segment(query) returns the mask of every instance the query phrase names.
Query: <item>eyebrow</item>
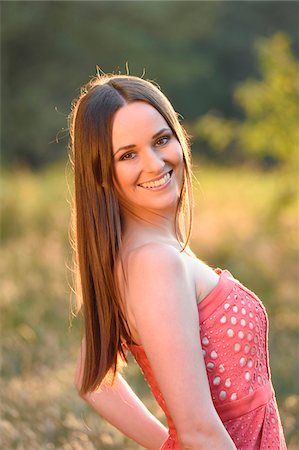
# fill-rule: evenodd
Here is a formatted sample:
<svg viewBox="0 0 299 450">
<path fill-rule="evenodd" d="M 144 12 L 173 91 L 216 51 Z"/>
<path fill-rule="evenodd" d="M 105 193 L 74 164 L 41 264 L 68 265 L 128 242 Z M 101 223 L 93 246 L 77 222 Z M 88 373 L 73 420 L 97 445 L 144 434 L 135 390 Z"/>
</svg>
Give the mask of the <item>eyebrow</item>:
<svg viewBox="0 0 299 450">
<path fill-rule="evenodd" d="M 136 145 L 134 144 L 128 144 L 128 145 L 120 147 L 113 155 L 114 157 L 119 151 L 124 150 L 128 150 L 136 147 Z M 152 138 L 153 140 L 158 137 L 158 136 L 166 131 L 173 131 L 169 128 L 163 128 L 160 130 L 152 136 Z"/>
</svg>

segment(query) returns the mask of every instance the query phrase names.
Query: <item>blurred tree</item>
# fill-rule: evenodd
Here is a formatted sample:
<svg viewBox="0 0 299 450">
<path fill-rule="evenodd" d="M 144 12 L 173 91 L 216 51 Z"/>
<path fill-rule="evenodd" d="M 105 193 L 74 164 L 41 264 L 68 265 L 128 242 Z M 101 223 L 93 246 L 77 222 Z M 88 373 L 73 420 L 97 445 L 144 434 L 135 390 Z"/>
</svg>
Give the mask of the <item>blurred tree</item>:
<svg viewBox="0 0 299 450">
<path fill-rule="evenodd" d="M 236 148 L 248 155 L 252 155 L 256 158 L 270 159 L 276 161 L 286 168 L 293 168 L 298 165 L 299 123 L 299 64 L 292 52 L 290 46 L 291 42 L 289 37 L 282 33 L 277 33 L 270 39 L 259 39 L 256 44 L 261 75 L 261 80 L 249 79 L 239 85 L 234 92 L 234 98 L 237 104 L 242 108 L 244 115 L 244 120 L 229 119 L 209 113 L 201 117 L 194 123 L 193 131 L 194 137 L 201 138 L 217 151 L 223 151 L 228 155 L 232 148 Z"/>
<path fill-rule="evenodd" d="M 76 2 L 62 1 L 0 1 L 1 15 L 1 107 L 2 138 L 1 151 L 3 164 L 17 165 L 24 164 L 37 168 L 66 155 L 67 139 L 66 121 L 71 101 L 79 92 L 79 88 L 94 73 L 97 64 L 106 72 L 125 70 L 125 61 L 129 61 L 130 73 L 141 76 L 145 67 L 145 77 L 158 81 L 162 88 L 188 122 L 211 109 L 221 110 L 226 115 L 239 114 L 231 98 L 232 87 L 249 74 L 257 74 L 257 66 L 252 49 L 252 43 L 256 36 L 269 36 L 278 30 L 286 30 L 295 40 L 297 36 L 299 4 L 288 0 L 283 2 L 261 1 L 257 2 L 189 1 L 80 1 Z"/>
</svg>

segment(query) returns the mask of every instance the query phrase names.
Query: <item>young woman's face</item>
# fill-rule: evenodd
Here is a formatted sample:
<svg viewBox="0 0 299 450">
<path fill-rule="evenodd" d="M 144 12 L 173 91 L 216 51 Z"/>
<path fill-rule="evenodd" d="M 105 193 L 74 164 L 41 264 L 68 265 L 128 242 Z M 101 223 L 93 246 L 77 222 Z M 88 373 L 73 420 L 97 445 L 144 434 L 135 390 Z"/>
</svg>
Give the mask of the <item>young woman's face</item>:
<svg viewBox="0 0 299 450">
<path fill-rule="evenodd" d="M 136 101 L 120 108 L 115 114 L 112 131 L 112 140 L 115 182 L 120 196 L 136 213 L 144 208 L 161 212 L 171 209 L 176 206 L 183 178 L 183 156 L 182 149 L 180 144 L 162 115 L 153 107 L 144 101 Z"/>
</svg>

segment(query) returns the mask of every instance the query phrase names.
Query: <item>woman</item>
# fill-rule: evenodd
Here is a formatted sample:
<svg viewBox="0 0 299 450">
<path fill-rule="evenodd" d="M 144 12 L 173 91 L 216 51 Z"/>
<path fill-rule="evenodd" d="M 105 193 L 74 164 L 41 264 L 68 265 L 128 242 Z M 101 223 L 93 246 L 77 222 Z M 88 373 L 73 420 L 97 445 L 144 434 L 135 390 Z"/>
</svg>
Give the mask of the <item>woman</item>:
<svg viewBox="0 0 299 450">
<path fill-rule="evenodd" d="M 84 312 L 84 337 L 76 372 L 75 382 L 81 396 L 103 417 L 122 432 L 147 449 L 285 449 L 285 445 L 269 372 L 267 342 L 267 316 L 259 299 L 224 270 L 212 269 L 193 254 L 188 245 L 191 229 L 192 188 L 188 137 L 169 101 L 153 83 L 132 76 L 108 75 L 95 78 L 84 88 L 74 105 L 70 119 L 71 147 L 75 179 L 75 238 L 78 274 L 77 290 Z M 150 384 L 152 391 L 167 417 L 169 431 L 147 410 L 120 374 L 128 349 L 132 353 Z"/>
</svg>

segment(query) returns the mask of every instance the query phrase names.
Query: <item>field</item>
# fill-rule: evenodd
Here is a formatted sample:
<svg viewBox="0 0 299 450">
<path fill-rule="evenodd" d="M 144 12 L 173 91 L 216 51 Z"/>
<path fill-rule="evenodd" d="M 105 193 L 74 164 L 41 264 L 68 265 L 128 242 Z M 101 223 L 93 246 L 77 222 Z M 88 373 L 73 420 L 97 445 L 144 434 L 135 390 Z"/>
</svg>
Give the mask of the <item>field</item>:
<svg viewBox="0 0 299 450">
<path fill-rule="evenodd" d="M 1 260 L 1 358 L 2 368 L 1 391 L 1 448 L 23 450 L 93 450 L 98 449 L 131 450 L 139 448 L 100 418 L 78 398 L 73 385 L 74 364 L 79 347 L 81 332 L 79 319 L 72 317 L 70 305 L 73 300 L 72 292 L 71 256 L 68 239 L 70 195 L 68 191 L 67 179 L 71 185 L 71 175 L 61 166 L 55 166 L 34 174 L 25 170 L 11 173 L 3 172 L 1 178 L 1 224 L 2 253 Z M 299 373 L 298 342 L 298 285 L 296 281 L 298 274 L 297 247 L 298 201 L 288 193 L 290 178 L 279 172 L 261 172 L 251 168 L 217 168 L 204 165 L 195 169 L 195 205 L 195 219 L 192 243 L 197 256 L 212 266 L 226 268 L 258 294 L 264 301 L 270 319 L 270 356 L 272 375 L 289 450 L 299 449 L 298 416 L 299 407 L 298 384 Z M 128 379 L 151 410 L 163 421 L 163 416 L 152 397 L 135 363 L 131 360 L 125 373 Z"/>
</svg>

